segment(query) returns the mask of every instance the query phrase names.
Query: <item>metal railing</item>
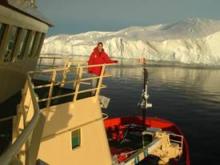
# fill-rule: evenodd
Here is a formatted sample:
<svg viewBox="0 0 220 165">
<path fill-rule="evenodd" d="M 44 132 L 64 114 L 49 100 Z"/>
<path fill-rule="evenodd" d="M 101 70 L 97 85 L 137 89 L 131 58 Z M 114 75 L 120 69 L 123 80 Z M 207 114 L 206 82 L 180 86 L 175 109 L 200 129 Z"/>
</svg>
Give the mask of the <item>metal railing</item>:
<svg viewBox="0 0 220 165">
<path fill-rule="evenodd" d="M 85 61 L 81 60 L 76 60 L 72 57 L 74 56 L 62 56 L 58 55 L 54 56 L 51 56 L 47 55 L 49 56 L 43 55 L 45 56 L 40 56 L 38 60 L 37 69 L 45 69 L 52 68 L 65 67 L 71 65 L 85 65 L 88 63 L 84 60 Z"/>
<path fill-rule="evenodd" d="M 0 159 L 1 165 L 7 165 L 11 163 L 13 161 L 18 161 L 18 158 L 21 151 L 21 149 L 31 138 L 32 140 L 32 135 L 35 128 L 37 126 L 40 114 L 40 111 L 37 102 L 38 102 L 33 89 L 30 87 L 32 87 L 32 83 L 29 75 L 28 75 L 26 83 L 24 90 L 25 94 L 22 96 L 28 95 L 30 96 L 30 100 L 28 101 L 31 101 L 30 104 L 33 108 L 30 110 L 33 110 L 33 116 L 29 122 L 30 123 L 26 123 L 26 125 L 24 129 L 18 136 L 16 139 L 1 156 Z M 22 98 L 25 99 L 24 97 Z M 24 101 L 26 100 L 22 100 Z"/>
<path fill-rule="evenodd" d="M 179 145 L 179 149 L 182 153 L 183 147 L 184 139 L 183 135 L 173 134 L 175 133 L 169 133 L 170 142 L 173 143 L 175 143 Z"/>
<path fill-rule="evenodd" d="M 72 96 L 73 97 L 72 102 L 76 101 L 79 95 L 85 93 L 92 92 L 96 93 L 92 96 L 96 96 L 99 95 L 101 89 L 106 88 L 106 85 L 102 84 L 104 78 L 112 76 L 110 74 L 106 74 L 105 71 L 106 66 L 112 65 L 114 64 L 100 64 L 98 65 L 83 65 L 73 66 L 69 65 L 69 66 L 65 68 L 53 69 L 48 69 L 39 71 L 31 72 L 29 73 L 34 77 L 44 79 L 44 85 L 35 85 L 32 87 L 36 90 L 40 90 L 38 89 L 44 90 L 48 89 L 48 97 L 44 98 L 39 98 L 38 102 L 47 102 L 47 107 L 51 106 L 51 101 L 58 99 L 60 99 L 65 97 Z M 99 67 L 101 68 L 101 72 L 99 76 L 86 73 L 89 67 Z M 65 87 L 65 85 L 68 89 L 72 89 L 67 92 L 68 93 L 62 94 L 53 95 L 56 86 L 57 87 Z M 93 81 L 94 80 L 98 80 L 98 83 L 96 87 L 91 87 L 91 81 Z M 50 77 L 49 79 L 45 79 L 43 78 L 46 77 Z M 84 88 L 80 89 L 83 84 Z"/>
<path fill-rule="evenodd" d="M 69 66 L 65 68 L 55 69 L 51 69 L 39 71 L 31 72 L 27 75 L 27 80 L 23 91 L 22 98 L 20 105 L 18 109 L 18 113 L 16 117 L 16 123 L 13 129 L 13 142 L 1 156 L 0 161 L 1 165 L 7 165 L 12 163 L 19 164 L 24 164 L 28 165 L 36 163 L 37 155 L 40 143 L 45 118 L 42 114 L 39 107 L 39 103 L 43 101 L 47 101 L 47 107 L 51 106 L 51 100 L 62 98 L 68 96 L 73 96 L 72 102 L 76 101 L 79 94 L 89 92 L 96 91 L 95 95 L 88 96 L 90 97 L 94 97 L 98 96 L 101 89 L 107 87 L 102 84 L 103 78 L 109 77 L 110 75 L 105 74 L 105 67 L 113 64 L 101 64 L 97 65 Z M 68 94 L 64 94 L 53 96 L 53 90 L 56 85 L 63 87 L 71 83 L 74 90 Z M 35 85 L 33 79 L 33 78 L 42 74 L 46 74 L 50 76 L 48 83 L 43 85 Z M 100 76 L 93 76 L 84 72 L 84 70 L 91 67 L 101 67 L 101 71 Z M 36 93 L 36 89 L 49 88 L 48 92 L 48 97 L 40 100 Z M 97 87 L 93 88 L 81 89 L 80 86 L 81 84 L 90 85 L 89 83 L 86 83 L 86 81 L 90 81 L 95 79 L 99 79 Z M 68 74 L 74 74 L 70 71 L 74 71 L 76 77 L 68 77 L 67 73 Z M 57 78 L 58 75 L 62 75 L 62 79 Z M 83 76 L 85 73 L 86 77 Z"/>
</svg>

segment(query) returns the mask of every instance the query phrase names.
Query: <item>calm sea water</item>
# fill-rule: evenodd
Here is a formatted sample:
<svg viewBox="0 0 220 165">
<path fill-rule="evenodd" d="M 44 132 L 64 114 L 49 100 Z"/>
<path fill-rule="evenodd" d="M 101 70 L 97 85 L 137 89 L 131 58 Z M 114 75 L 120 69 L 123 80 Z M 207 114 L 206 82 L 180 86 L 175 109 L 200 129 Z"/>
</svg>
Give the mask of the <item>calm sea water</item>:
<svg viewBox="0 0 220 165">
<path fill-rule="evenodd" d="M 214 69 L 195 69 L 175 67 L 150 66 L 148 67 L 149 75 L 149 91 L 150 97 L 149 101 L 154 105 L 147 113 L 148 116 L 155 116 L 173 121 L 181 128 L 189 142 L 192 165 L 218 165 L 220 161 L 220 95 L 220 70 Z M 143 81 L 142 68 L 139 66 L 132 65 L 128 66 L 122 66 L 115 68 L 111 68 L 110 72 L 113 74 L 113 77 L 105 81 L 108 87 L 101 93 L 111 98 L 109 108 L 104 111 L 112 117 L 121 116 L 128 116 L 141 114 L 141 111 L 137 107 L 137 103 L 139 100 L 141 93 Z"/>
</svg>

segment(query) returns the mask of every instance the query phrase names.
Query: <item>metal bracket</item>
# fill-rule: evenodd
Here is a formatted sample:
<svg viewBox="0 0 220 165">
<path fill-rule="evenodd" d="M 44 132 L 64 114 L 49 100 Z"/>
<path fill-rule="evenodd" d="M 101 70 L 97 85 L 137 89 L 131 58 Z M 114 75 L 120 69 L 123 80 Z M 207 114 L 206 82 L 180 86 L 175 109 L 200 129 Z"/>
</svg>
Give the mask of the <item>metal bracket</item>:
<svg viewBox="0 0 220 165">
<path fill-rule="evenodd" d="M 103 96 L 100 95 L 99 98 L 99 100 L 101 108 L 107 109 L 108 106 L 110 101 L 110 98 Z"/>
</svg>

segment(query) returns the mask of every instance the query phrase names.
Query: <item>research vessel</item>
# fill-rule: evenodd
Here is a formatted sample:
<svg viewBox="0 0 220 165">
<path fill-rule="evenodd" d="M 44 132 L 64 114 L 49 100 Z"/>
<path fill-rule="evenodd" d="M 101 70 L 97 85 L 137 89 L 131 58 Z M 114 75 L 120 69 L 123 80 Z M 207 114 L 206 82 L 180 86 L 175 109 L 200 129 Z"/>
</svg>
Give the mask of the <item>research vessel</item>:
<svg viewBox="0 0 220 165">
<path fill-rule="evenodd" d="M 87 65 L 86 63 L 78 63 L 70 58 L 56 57 L 39 57 L 40 52 L 46 32 L 52 24 L 39 14 L 36 9 L 36 4 L 34 0 L 3 0 L 0 4 L 0 68 L 1 84 L 0 88 L 1 114 L 6 114 L 10 111 L 12 111 L 11 115 L 1 117 L 0 122 L 0 126 L 9 132 L 1 134 L 1 147 L 0 164 L 3 165 L 13 164 L 18 165 L 49 165 L 71 164 L 82 165 L 109 165 L 158 164 L 180 164 L 189 165 L 190 163 L 188 144 L 181 130 L 172 122 L 163 119 L 146 116 L 146 110 L 152 106 L 148 101 L 149 95 L 147 89 L 147 70 L 144 66 L 144 86 L 138 108 L 143 112 L 141 116 L 134 116 L 111 118 L 103 110 L 109 106 L 110 98 L 101 95 L 101 90 L 107 87 L 102 81 L 112 75 L 105 69 L 111 67 L 114 64 Z M 91 67 L 101 67 L 101 73 L 99 77 L 87 73 L 87 69 Z M 18 103 L 10 104 L 10 106 L 3 105 L 21 90 L 21 94 L 18 97 Z M 96 87 L 91 86 L 91 81 L 95 79 L 99 80 Z M 39 66 L 47 64 L 52 59 L 52 66 L 45 68 Z M 39 67 L 35 68 L 38 60 Z M 59 66 L 55 60 L 59 60 Z"/>
</svg>

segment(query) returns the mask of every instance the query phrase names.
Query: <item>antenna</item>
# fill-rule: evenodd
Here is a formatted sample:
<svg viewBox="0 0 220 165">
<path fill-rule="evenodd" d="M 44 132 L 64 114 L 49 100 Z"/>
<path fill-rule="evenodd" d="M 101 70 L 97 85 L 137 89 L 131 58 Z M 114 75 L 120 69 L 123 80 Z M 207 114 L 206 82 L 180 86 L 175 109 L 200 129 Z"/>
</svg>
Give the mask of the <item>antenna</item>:
<svg viewBox="0 0 220 165">
<path fill-rule="evenodd" d="M 143 58 L 143 71 L 144 79 L 143 88 L 140 101 L 139 100 L 138 107 L 142 110 L 142 114 L 143 126 L 146 127 L 145 123 L 146 115 L 146 110 L 151 107 L 152 107 L 152 104 L 150 103 L 148 103 L 149 94 L 148 93 L 148 71 L 146 67 L 146 60 L 147 59 Z"/>
</svg>

